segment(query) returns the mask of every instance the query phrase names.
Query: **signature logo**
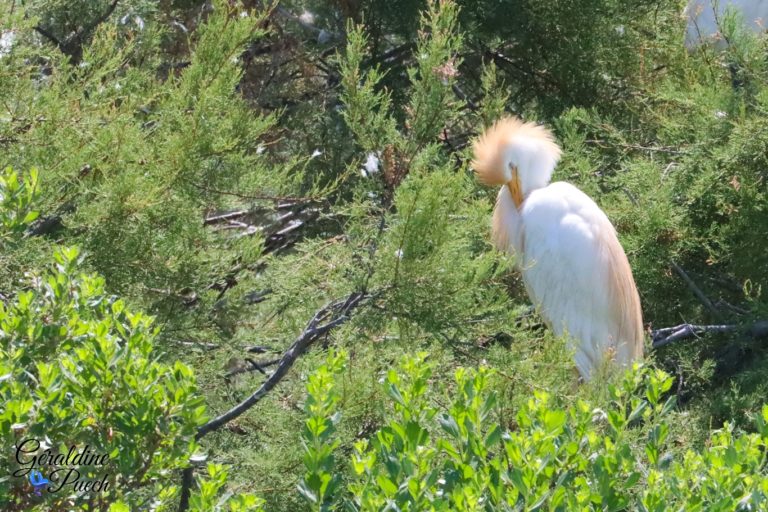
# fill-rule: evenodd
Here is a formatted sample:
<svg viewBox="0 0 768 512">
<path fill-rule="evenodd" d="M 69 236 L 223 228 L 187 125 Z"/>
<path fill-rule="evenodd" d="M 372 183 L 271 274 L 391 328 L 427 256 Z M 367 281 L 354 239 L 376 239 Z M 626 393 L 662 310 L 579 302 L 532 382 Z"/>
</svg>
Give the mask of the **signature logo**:
<svg viewBox="0 0 768 512">
<path fill-rule="evenodd" d="M 27 477 L 36 496 L 41 496 L 44 489 L 49 493 L 55 493 L 67 487 L 71 490 L 77 492 L 98 492 L 107 491 L 110 483 L 109 475 L 105 470 L 104 466 L 109 462 L 109 455 L 105 453 L 101 454 L 96 452 L 87 444 L 82 449 L 72 445 L 67 452 L 55 450 L 42 446 L 38 440 L 31 438 L 21 441 L 16 447 L 16 461 L 20 467 L 12 474 L 16 477 Z M 95 475 L 103 471 L 103 475 L 100 479 Z"/>
</svg>

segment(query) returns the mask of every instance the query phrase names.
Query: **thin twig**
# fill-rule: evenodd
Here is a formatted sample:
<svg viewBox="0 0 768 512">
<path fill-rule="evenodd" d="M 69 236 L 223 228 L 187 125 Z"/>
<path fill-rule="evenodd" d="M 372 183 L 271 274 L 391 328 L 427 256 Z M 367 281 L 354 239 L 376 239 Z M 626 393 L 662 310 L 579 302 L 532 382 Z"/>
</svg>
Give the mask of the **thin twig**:
<svg viewBox="0 0 768 512">
<path fill-rule="evenodd" d="M 670 263 L 674 269 L 700 301 L 715 317 L 720 317 L 721 313 L 714 305 L 711 301 L 701 290 L 684 270 L 678 265 L 674 261 L 670 260 Z"/>
</svg>

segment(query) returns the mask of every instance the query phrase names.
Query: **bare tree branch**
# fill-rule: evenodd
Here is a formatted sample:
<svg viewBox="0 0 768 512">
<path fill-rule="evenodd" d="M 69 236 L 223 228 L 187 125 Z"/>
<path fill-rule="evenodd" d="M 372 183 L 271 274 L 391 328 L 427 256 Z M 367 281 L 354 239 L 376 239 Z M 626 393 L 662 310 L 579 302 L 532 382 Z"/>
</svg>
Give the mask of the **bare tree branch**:
<svg viewBox="0 0 768 512">
<path fill-rule="evenodd" d="M 671 343 L 687 339 L 699 337 L 701 335 L 711 333 L 729 333 L 733 332 L 746 334 L 748 336 L 757 339 L 768 337 L 768 320 L 762 320 L 749 325 L 736 325 L 732 324 L 722 325 L 705 325 L 683 324 L 677 326 L 659 329 L 651 332 L 652 344 L 654 349 L 662 347 Z"/>
<path fill-rule="evenodd" d="M 306 350 L 313 343 L 335 328 L 349 320 L 349 314 L 370 295 L 361 291 L 352 292 L 346 299 L 333 301 L 318 311 L 309 322 L 306 328 L 283 355 L 276 369 L 259 388 L 249 397 L 228 411 L 215 418 L 198 428 L 196 436 L 197 440 L 214 431 L 240 416 L 255 405 L 283 379 L 295 362 Z M 183 473 L 179 512 L 184 512 L 188 509 L 194 470 L 193 466 L 188 466 Z"/>
<path fill-rule="evenodd" d="M 315 313 L 304 330 L 280 359 L 276 370 L 250 397 L 223 414 L 213 419 L 198 429 L 196 440 L 221 427 L 241 415 L 255 405 L 282 380 L 299 356 L 304 353 L 309 346 L 332 330 L 349 320 L 351 312 L 372 295 L 368 291 L 369 282 L 376 268 L 374 262 L 380 239 L 386 224 L 386 211 L 383 210 L 376 235 L 372 237 L 369 249 L 369 259 L 366 271 L 366 277 L 359 291 L 352 292 L 344 299 L 331 302 Z M 183 470 L 178 512 L 188 511 L 192 485 L 194 481 L 194 466 L 190 465 Z M 251 347 L 249 351 L 259 353 L 264 347 Z M 265 366 L 254 362 L 252 366 Z"/>
</svg>

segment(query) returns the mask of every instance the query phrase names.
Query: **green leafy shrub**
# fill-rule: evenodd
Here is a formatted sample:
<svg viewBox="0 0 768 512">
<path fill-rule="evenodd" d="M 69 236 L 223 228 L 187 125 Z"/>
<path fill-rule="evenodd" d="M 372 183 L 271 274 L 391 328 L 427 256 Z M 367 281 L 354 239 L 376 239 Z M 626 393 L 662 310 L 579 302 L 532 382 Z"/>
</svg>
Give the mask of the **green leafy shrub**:
<svg viewBox="0 0 768 512">
<path fill-rule="evenodd" d="M 335 462 L 334 451 L 339 445 L 339 441 L 334 438 L 336 424 L 340 415 L 334 412 L 338 402 L 340 393 L 335 384 L 335 377 L 343 371 L 347 356 L 344 352 L 328 355 L 327 362 L 310 375 L 307 383 L 308 397 L 305 403 L 305 409 L 308 417 L 302 435 L 305 455 L 304 462 L 307 471 L 298 489 L 301 494 L 312 504 L 314 509 L 319 511 L 328 510 L 333 498 L 341 483 L 341 477 L 333 471 Z"/>
<path fill-rule="evenodd" d="M 153 498 L 152 487 L 166 488 L 166 496 L 172 496 L 174 488 L 169 479 L 176 477 L 174 470 L 183 467 L 196 448 L 194 437 L 197 427 L 205 420 L 205 409 L 190 368 L 180 362 L 166 364 L 159 362 L 152 345 L 157 333 L 150 317 L 130 310 L 123 301 L 104 293 L 104 279 L 78 273 L 79 250 L 65 247 L 55 252 L 53 269 L 31 280 L 28 290 L 20 291 L 13 302 L 0 304 L 0 442 L 4 455 L 0 461 L 0 506 L 5 510 L 28 510 L 37 506 L 49 509 L 76 507 L 89 510 L 102 509 L 119 499 L 133 510 L 144 507 Z M 67 453 L 70 446 L 109 456 L 100 464 L 77 467 L 81 480 L 104 480 L 101 492 L 76 492 L 73 483 L 37 498 L 32 492 L 28 477 L 30 469 L 39 469 L 56 489 L 66 476 L 55 467 L 30 467 L 31 448 L 39 448 L 38 453 Z M 203 485 L 197 501 L 207 504 L 222 485 L 223 473 L 220 467 L 210 469 L 211 482 Z M 33 440 L 24 448 L 23 461 L 15 455 L 25 440 Z M 242 503 L 255 506 L 253 499 L 244 497 Z M 201 504 L 198 510 L 212 510 Z"/>
<path fill-rule="evenodd" d="M 22 179 L 11 167 L 7 167 L 0 175 L 0 228 L 2 232 L 3 238 L 17 238 L 38 216 L 38 212 L 32 209 L 39 194 L 38 183 L 38 173 L 36 169 L 30 170 L 28 179 Z"/>
<path fill-rule="evenodd" d="M 731 426 L 714 432 L 706 450 L 674 454 L 667 438 L 676 396 L 666 396 L 674 380 L 664 372 L 636 366 L 615 384 L 608 384 L 608 406 L 599 409 L 582 400 L 565 408 L 557 407 L 548 393 L 539 390 L 521 407 L 513 425 L 501 425 L 494 419 L 498 406 L 496 393 L 492 389 L 493 371 L 483 367 L 476 370 L 460 368 L 455 372 L 455 386 L 447 394 L 453 397 L 450 407 L 439 407 L 431 403 L 426 392 L 434 377 L 424 354 L 404 358 L 397 369 L 391 369 L 381 384 L 391 401 L 391 411 L 385 424 L 371 437 L 356 442 L 349 467 L 310 464 L 318 458 L 329 460 L 337 442 L 330 427 L 313 444 L 305 444 L 307 468 L 317 481 L 336 482 L 343 477 L 347 482 L 346 492 L 338 492 L 332 507 L 327 501 L 321 509 L 382 510 L 393 507 L 399 510 L 651 510 L 760 510 L 768 498 L 765 451 L 768 441 L 768 405 L 757 420 L 760 433 L 735 435 Z M 338 390 L 328 378 L 339 372 L 338 358 L 333 358 L 310 379 L 308 403 L 326 405 L 321 409 L 311 407 L 307 425 L 329 425 L 336 422 Z"/>
<path fill-rule="evenodd" d="M 227 469 L 222 465 L 210 463 L 207 467 L 206 475 L 198 478 L 199 489 L 191 495 L 188 512 L 263 512 L 263 500 L 249 494 L 234 494 L 224 491 L 228 475 Z M 170 512 L 177 509 L 173 499 L 176 489 L 172 486 L 161 489 L 158 497 L 153 503 L 153 510 L 160 512 Z M 110 505 L 109 512 L 131 512 L 133 509 L 123 501 L 118 501 Z"/>
</svg>

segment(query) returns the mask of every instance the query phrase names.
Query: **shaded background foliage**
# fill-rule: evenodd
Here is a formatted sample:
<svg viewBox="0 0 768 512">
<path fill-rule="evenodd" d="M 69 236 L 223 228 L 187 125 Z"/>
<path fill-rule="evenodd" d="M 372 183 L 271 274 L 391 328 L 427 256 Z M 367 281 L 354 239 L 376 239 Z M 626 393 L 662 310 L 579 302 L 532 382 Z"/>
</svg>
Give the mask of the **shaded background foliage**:
<svg viewBox="0 0 768 512">
<path fill-rule="evenodd" d="M 573 182 L 595 198 L 616 225 L 635 273 L 647 324 L 654 328 L 687 322 L 749 325 L 768 314 L 761 286 L 768 277 L 766 198 L 767 82 L 764 41 L 738 32 L 727 18 L 733 46 L 721 55 L 704 47 L 688 54 L 682 47 L 684 23 L 680 1 L 626 2 L 612 1 L 461 1 L 454 13 L 445 2 L 362 0 L 261 2 L 139 1 L 65 2 L 0 2 L 0 29 L 9 46 L 0 55 L 0 167 L 39 168 L 38 220 L 0 255 L 0 292 L 8 300 L 30 285 L 24 273 L 46 268 L 53 245 L 80 245 L 87 269 L 104 275 L 106 289 L 154 315 L 161 329 L 154 346 L 169 360 L 181 359 L 196 370 L 200 390 L 213 414 L 228 409 L 259 384 L 260 375 L 247 360 L 275 359 L 322 305 L 366 285 L 375 299 L 324 341 L 350 350 L 338 429 L 343 449 L 376 431 L 388 413 L 377 381 L 403 353 L 424 348 L 436 365 L 433 382 L 459 365 L 490 364 L 504 377 L 494 381 L 500 425 L 514 428 L 517 408 L 535 390 L 545 389 L 561 405 L 579 396 L 600 400 L 600 387 L 573 389 L 568 352 L 527 312 L 527 298 L 509 258 L 490 250 L 487 227 L 494 192 L 477 187 L 468 168 L 470 138 L 505 112 L 548 123 L 566 152 L 554 177 Z M 768 380 L 763 340 L 737 334 L 711 335 L 651 352 L 650 358 L 673 374 L 682 406 L 670 436 L 680 447 L 698 447 L 726 419 L 747 430 L 762 405 Z M 269 510 L 297 510 L 301 498 L 293 491 L 301 474 L 302 378 L 324 358 L 320 349 L 300 360 L 297 372 L 253 411 L 203 441 L 213 460 L 238 467 L 229 478 L 267 498 Z M 691 291 L 675 268 L 682 269 L 711 301 L 704 305 Z"/>
</svg>

